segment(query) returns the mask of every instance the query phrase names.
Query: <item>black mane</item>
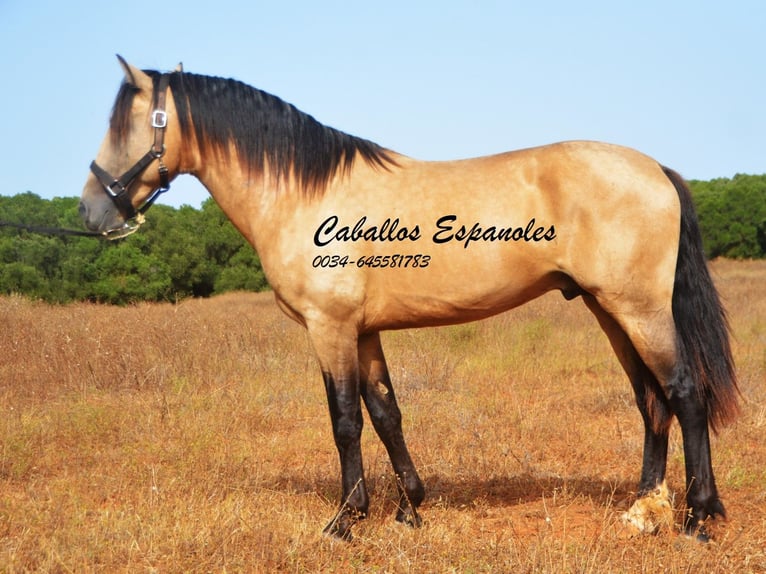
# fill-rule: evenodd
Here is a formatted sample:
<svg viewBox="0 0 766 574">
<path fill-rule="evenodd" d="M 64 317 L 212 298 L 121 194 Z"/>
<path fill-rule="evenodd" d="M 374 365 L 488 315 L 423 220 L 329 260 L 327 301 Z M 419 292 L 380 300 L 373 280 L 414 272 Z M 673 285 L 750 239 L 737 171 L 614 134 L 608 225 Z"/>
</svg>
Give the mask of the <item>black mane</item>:
<svg viewBox="0 0 766 574">
<path fill-rule="evenodd" d="M 277 97 L 235 80 L 177 72 L 170 74 L 170 87 L 178 114 L 182 136 L 187 139 L 193 132 L 201 149 L 208 148 L 223 155 L 227 154 L 232 142 L 240 160 L 251 170 L 260 174 L 266 165 L 279 180 L 293 174 L 307 195 L 321 194 L 329 181 L 338 171 L 345 172 L 350 170 L 357 155 L 372 165 L 384 168 L 395 163 L 388 150 L 370 141 L 350 135 L 326 126 Z M 136 88 L 124 82 L 119 91 L 113 110 L 110 127 L 113 138 L 126 139 L 130 124 L 129 114 Z M 146 70 L 153 79 L 156 90 L 160 75 L 157 71 Z"/>
</svg>

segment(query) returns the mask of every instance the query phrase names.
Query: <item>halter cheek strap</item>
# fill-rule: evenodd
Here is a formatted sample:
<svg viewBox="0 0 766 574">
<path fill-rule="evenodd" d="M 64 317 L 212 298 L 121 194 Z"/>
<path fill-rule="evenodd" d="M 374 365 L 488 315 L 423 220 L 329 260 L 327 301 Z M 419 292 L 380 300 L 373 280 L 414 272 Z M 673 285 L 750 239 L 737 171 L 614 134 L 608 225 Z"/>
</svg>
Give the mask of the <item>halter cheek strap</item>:
<svg viewBox="0 0 766 574">
<path fill-rule="evenodd" d="M 162 159 L 165 152 L 164 137 L 167 124 L 167 114 L 165 110 L 167 90 L 170 78 L 169 74 L 165 74 L 160 77 L 157 94 L 156 106 L 151 116 L 151 124 L 154 129 L 154 141 L 149 151 L 143 156 L 129 169 L 119 177 L 115 177 L 97 164 L 95 160 L 90 164 L 90 169 L 102 185 L 105 192 L 111 199 L 126 220 L 130 220 L 143 215 L 161 194 L 170 189 L 168 170 Z M 133 207 L 128 191 L 129 185 L 156 159 L 159 164 L 160 185 L 152 192 L 144 203 L 137 209 Z"/>
</svg>

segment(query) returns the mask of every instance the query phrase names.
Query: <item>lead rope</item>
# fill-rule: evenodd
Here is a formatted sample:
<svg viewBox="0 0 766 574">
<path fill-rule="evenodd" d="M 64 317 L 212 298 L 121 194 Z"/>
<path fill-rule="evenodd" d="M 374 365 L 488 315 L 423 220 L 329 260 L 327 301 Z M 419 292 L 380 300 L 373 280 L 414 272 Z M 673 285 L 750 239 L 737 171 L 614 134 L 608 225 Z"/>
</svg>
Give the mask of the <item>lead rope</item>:
<svg viewBox="0 0 766 574">
<path fill-rule="evenodd" d="M 110 240 L 115 240 L 124 238 L 135 232 L 145 221 L 143 214 L 139 214 L 121 228 L 113 230 L 102 232 L 71 229 L 66 228 L 42 226 L 2 221 L 0 221 L 0 228 L 5 227 L 38 234 L 47 235 L 89 237 Z"/>
<path fill-rule="evenodd" d="M 82 236 L 89 237 L 103 237 L 103 232 L 96 232 L 53 227 L 31 225 L 11 222 L 0 221 L 0 227 L 8 227 L 29 232 L 50 235 Z"/>
</svg>

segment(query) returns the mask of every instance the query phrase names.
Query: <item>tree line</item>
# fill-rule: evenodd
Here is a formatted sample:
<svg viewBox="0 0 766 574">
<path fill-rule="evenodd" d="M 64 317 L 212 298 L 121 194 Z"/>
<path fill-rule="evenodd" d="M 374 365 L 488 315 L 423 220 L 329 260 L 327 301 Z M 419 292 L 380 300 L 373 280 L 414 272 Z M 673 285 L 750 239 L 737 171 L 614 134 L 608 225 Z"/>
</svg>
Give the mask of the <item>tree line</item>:
<svg viewBox="0 0 766 574">
<path fill-rule="evenodd" d="M 257 254 L 237 231 L 212 199 L 207 199 L 199 209 L 188 206 L 177 208 L 161 205 L 152 207 L 139 231 L 125 239 L 110 241 L 89 237 L 49 235 L 6 227 L 0 228 L 0 294 L 18 293 L 53 303 L 84 301 L 120 304 L 142 301 L 171 301 L 189 297 L 205 297 L 233 290 L 261 291 L 268 288 Z M 83 230 L 76 198 L 56 198 L 47 201 L 30 192 L 10 197 L 0 197 L 0 223 L 9 222 L 29 225 Z"/>
<path fill-rule="evenodd" d="M 766 257 L 766 175 L 745 175 L 741 174 L 731 178 L 720 178 L 707 181 L 689 181 L 697 210 L 706 253 L 709 258 L 724 257 L 736 259 L 754 259 Z"/>
<path fill-rule="evenodd" d="M 233 290 L 259 291 L 269 289 L 257 255 L 233 226 L 213 200 L 208 198 L 199 208 L 156 205 L 147 213 L 146 222 L 137 233 L 121 240 L 104 241 L 86 237 L 47 235 L 9 227 L 0 227 L 0 294 L 16 293 L 54 303 L 81 301 L 122 304 L 140 301 L 172 301 L 190 297 L 205 297 Z M 766 175 L 738 175 L 733 177 L 689 182 L 698 212 L 707 257 L 766 258 Z M 48 201 L 28 192 L 10 197 L 0 196 L 0 223 L 19 223 L 36 226 L 82 229 L 77 198 L 56 198 Z"/>
</svg>

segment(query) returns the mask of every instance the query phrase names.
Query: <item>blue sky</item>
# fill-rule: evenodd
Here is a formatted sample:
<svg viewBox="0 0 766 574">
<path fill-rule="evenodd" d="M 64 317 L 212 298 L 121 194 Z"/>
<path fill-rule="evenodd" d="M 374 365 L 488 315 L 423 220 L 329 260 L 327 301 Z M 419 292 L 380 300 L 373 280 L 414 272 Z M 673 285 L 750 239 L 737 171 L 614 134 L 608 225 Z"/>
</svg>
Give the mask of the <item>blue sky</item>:
<svg viewBox="0 0 766 574">
<path fill-rule="evenodd" d="M 635 147 L 693 179 L 730 177 L 738 173 L 766 173 L 766 3 L 761 0 L 629 1 L 429 1 L 345 2 L 177 1 L 0 0 L 0 107 L 3 111 L 0 144 L 0 195 L 31 191 L 43 197 L 78 196 L 107 126 L 109 113 L 122 76 L 114 54 L 118 53 L 139 67 L 168 70 L 182 60 L 187 71 L 235 78 L 283 98 L 324 123 L 418 158 L 433 160 L 476 156 L 569 139 L 603 140 Z M 180 177 L 162 202 L 198 206 L 208 195 L 192 177 Z"/>
</svg>

